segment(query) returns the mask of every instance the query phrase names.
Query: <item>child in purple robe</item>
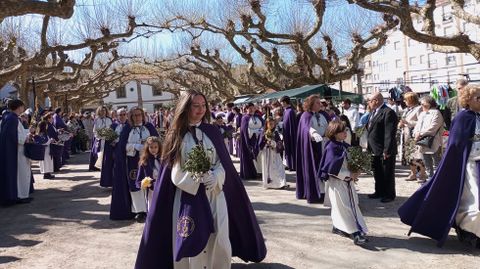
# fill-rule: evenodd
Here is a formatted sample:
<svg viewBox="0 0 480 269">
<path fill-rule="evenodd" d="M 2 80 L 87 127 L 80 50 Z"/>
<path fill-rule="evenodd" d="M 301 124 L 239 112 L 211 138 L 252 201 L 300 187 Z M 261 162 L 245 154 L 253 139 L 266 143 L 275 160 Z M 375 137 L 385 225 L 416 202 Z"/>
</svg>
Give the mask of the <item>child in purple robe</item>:
<svg viewBox="0 0 480 269">
<path fill-rule="evenodd" d="M 326 182 L 326 190 L 325 206 L 331 206 L 331 216 L 333 224 L 332 234 L 333 233 L 352 238 L 355 245 L 363 245 L 368 241 L 365 236 L 367 229 L 363 216 L 358 205 L 358 197 L 355 189 L 352 183 L 358 178 L 359 174 L 350 172 L 347 167 L 347 148 L 350 146 L 344 142 L 347 136 L 345 123 L 336 120 L 330 122 L 326 131 L 326 136 L 329 140 L 326 144 L 321 163 L 319 174 L 319 178 Z"/>
<path fill-rule="evenodd" d="M 145 189 L 145 193 L 147 205 L 147 213 L 151 202 L 153 191 L 153 186 L 154 182 L 158 179 L 160 166 L 160 161 L 161 143 L 158 137 L 152 136 L 147 138 L 143 149 L 141 153 L 139 164 L 137 177 L 136 184 L 138 188 Z"/>
</svg>

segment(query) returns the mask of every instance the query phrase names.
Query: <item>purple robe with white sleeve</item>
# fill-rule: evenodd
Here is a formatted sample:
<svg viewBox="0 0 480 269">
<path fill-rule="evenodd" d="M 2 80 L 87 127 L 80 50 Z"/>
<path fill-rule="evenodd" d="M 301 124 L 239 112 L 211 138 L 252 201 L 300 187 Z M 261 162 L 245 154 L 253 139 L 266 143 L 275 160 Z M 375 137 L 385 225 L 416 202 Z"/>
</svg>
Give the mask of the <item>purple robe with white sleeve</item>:
<svg viewBox="0 0 480 269">
<path fill-rule="evenodd" d="M 409 235 L 413 232 L 435 239 L 440 247 L 444 244 L 448 236 L 451 227 L 455 225 L 455 217 L 460 204 L 464 185 L 466 170 L 466 166 L 472 145 L 472 139 L 475 133 L 477 114 L 469 110 L 465 110 L 458 113 L 453 121 L 449 136 L 447 148 L 432 179 L 422 186 L 398 209 L 398 213 L 402 222 L 410 226 Z"/>
<path fill-rule="evenodd" d="M 248 129 L 249 121 L 253 115 L 246 114 L 241 118 L 240 135 L 239 153 L 240 163 L 240 178 L 245 179 L 254 179 L 258 177 L 257 171 L 255 167 L 254 160 L 257 156 L 259 151 L 256 135 L 253 135 L 251 139 L 249 136 Z"/>
<path fill-rule="evenodd" d="M 311 121 L 313 114 L 312 112 L 304 112 L 301 117 L 299 122 L 297 138 L 296 160 L 297 168 L 296 173 L 297 177 L 296 193 L 297 199 L 306 199 L 308 203 L 317 203 L 321 202 L 321 192 L 320 194 L 317 178 L 317 174 L 320 167 L 320 163 L 322 154 L 322 142 L 313 142 L 310 136 Z M 329 122 L 329 117 L 320 111 Z"/>
<path fill-rule="evenodd" d="M 186 257 L 195 257 L 205 247 L 213 227 L 212 214 L 205 193 L 203 184 L 200 185 L 196 195 L 192 195 L 185 192 L 182 193 L 179 216 L 175 222 L 177 224 L 175 238 L 172 238 L 173 224 L 172 217 L 176 188 L 171 179 L 171 168 L 166 165 L 161 164 L 158 180 L 155 185 L 153 197 L 139 249 L 135 266 L 136 269 L 144 269 L 173 268 L 173 261 Z M 225 171 L 225 182 L 223 188 L 228 210 L 229 236 L 233 256 L 237 256 L 245 261 L 260 262 L 266 257 L 266 248 L 262 234 L 246 191 L 229 156 L 218 128 L 208 124 L 201 124 L 198 128 L 207 135 L 214 145 L 216 152 Z M 173 249 L 173 239 L 177 240 L 176 249 Z"/>
</svg>

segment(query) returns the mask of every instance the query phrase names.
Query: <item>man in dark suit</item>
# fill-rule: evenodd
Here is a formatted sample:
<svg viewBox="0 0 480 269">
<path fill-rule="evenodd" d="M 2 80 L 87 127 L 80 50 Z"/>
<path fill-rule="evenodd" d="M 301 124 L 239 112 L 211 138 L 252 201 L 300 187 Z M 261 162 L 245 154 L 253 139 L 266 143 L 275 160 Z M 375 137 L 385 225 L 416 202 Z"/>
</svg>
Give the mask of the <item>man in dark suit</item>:
<svg viewBox="0 0 480 269">
<path fill-rule="evenodd" d="M 379 92 L 371 95 L 368 99 L 368 104 L 371 109 L 371 113 L 367 127 L 368 135 L 368 150 L 372 153 L 373 157 L 372 167 L 375 181 L 375 192 L 369 195 L 370 199 L 381 198 L 381 203 L 387 203 L 392 201 L 396 198 L 395 187 L 395 159 L 397 152 L 396 136 L 398 119 L 394 111 L 384 104 L 383 97 Z"/>
</svg>

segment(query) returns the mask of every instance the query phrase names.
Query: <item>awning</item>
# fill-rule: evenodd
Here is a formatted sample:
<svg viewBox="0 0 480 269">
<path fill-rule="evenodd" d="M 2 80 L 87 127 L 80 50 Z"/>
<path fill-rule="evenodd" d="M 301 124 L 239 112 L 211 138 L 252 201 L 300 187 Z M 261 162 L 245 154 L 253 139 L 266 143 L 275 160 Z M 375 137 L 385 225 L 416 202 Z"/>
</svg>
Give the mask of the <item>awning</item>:
<svg viewBox="0 0 480 269">
<path fill-rule="evenodd" d="M 284 96 L 288 96 L 293 99 L 304 99 L 311 95 L 315 94 L 319 94 L 323 98 L 331 98 L 336 101 L 339 101 L 348 98 L 355 103 L 363 103 L 363 96 L 354 93 L 346 92 L 341 92 L 338 90 L 332 88 L 324 84 L 319 85 L 309 85 L 298 88 L 272 93 L 267 94 L 253 98 L 248 102 L 260 102 L 264 100 L 277 100 Z"/>
<path fill-rule="evenodd" d="M 236 105 L 242 104 L 246 102 L 253 97 L 249 96 L 247 97 L 242 97 L 234 101 L 233 104 Z"/>
</svg>

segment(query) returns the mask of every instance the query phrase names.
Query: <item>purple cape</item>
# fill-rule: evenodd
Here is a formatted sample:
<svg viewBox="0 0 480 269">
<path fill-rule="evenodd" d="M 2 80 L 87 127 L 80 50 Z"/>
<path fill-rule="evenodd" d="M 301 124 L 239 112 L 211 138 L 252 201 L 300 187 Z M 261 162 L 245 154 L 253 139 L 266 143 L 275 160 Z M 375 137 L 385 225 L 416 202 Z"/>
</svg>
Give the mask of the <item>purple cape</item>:
<svg viewBox="0 0 480 269">
<path fill-rule="evenodd" d="M 104 153 L 102 163 L 102 167 L 100 177 L 100 186 L 105 187 L 112 187 L 113 185 L 113 168 L 114 158 L 115 146 L 112 146 L 111 141 L 106 141 L 105 144 L 104 149 Z M 109 127 L 114 130 L 114 131 L 118 124 L 116 123 L 111 123 L 113 124 Z"/>
<path fill-rule="evenodd" d="M 17 176 L 18 132 L 17 130 L 19 122 L 18 116 L 14 113 L 9 113 L 8 115 L 3 117 L 1 124 L 0 139 L 0 161 L 0 204 L 5 205 L 13 204 L 18 200 L 17 180 Z"/>
<path fill-rule="evenodd" d="M 296 148 L 297 132 L 298 124 L 295 111 L 292 107 L 285 108 L 283 119 L 283 136 L 285 151 L 285 157 L 289 170 L 294 171 L 296 170 Z"/>
<path fill-rule="evenodd" d="M 58 129 L 62 129 L 67 130 L 68 127 L 66 125 L 62 118 L 59 114 L 55 113 L 53 116 L 53 122 L 54 126 Z"/>
<path fill-rule="evenodd" d="M 237 256 L 246 261 L 259 262 L 266 256 L 266 249 L 261 231 L 246 191 L 230 158 L 220 133 L 217 128 L 209 124 L 203 124 L 198 127 L 208 136 L 213 143 L 217 153 L 226 173 L 226 178 L 223 188 L 229 214 L 229 233 L 233 256 Z M 151 205 L 141 242 L 136 262 L 135 268 L 166 268 L 173 268 L 174 252 L 178 252 L 186 242 L 182 242 L 176 251 L 172 249 L 172 222 L 173 206 L 176 188 L 171 180 L 171 169 L 167 166 L 161 164 L 160 175 L 156 183 Z M 208 202 L 202 201 L 203 207 L 198 207 L 198 212 L 190 211 L 190 213 L 198 213 L 202 210 L 202 215 L 198 217 L 207 223 L 196 223 L 195 229 L 189 230 L 191 222 L 180 223 L 185 224 L 183 228 L 192 233 L 187 238 L 192 237 L 190 248 L 184 248 L 183 257 L 196 256 L 204 247 L 206 242 L 200 243 L 211 234 L 208 230 L 211 216 L 208 211 L 209 207 Z M 188 203 L 182 199 L 181 208 L 197 205 L 193 203 Z M 197 194 L 204 192 L 201 184 Z M 197 224 L 201 225 L 197 231 L 202 231 L 196 234 Z M 189 195 L 193 202 L 195 196 Z M 182 212 L 188 213 L 188 209 Z"/>
<path fill-rule="evenodd" d="M 309 129 L 310 131 L 310 123 L 313 113 L 311 112 L 304 112 L 301 117 L 299 122 L 297 138 L 296 158 L 297 168 L 296 172 L 297 178 L 296 193 L 297 199 L 307 199 L 307 203 L 316 203 L 321 201 L 320 197 L 321 195 L 318 190 L 317 174 L 320 167 L 320 163 L 322 154 L 322 147 L 321 143 L 312 142 L 310 136 Z M 329 121 L 328 115 L 324 112 L 319 112 Z"/>
<path fill-rule="evenodd" d="M 238 130 L 240 128 L 241 124 L 241 120 L 243 116 L 241 113 L 240 113 L 235 116 L 235 130 Z M 236 154 L 233 156 L 238 157 L 239 157 L 240 143 L 240 139 L 234 139 L 233 144 L 236 150 Z"/>
<path fill-rule="evenodd" d="M 112 197 L 110 211 L 110 219 L 115 220 L 124 220 L 133 218 L 134 214 L 131 213 L 131 203 L 130 190 L 135 191 L 139 190 L 135 184 L 137 171 L 130 171 L 127 165 L 126 146 L 131 129 L 131 126 L 127 123 L 123 128 L 118 142 L 115 147 L 115 151 L 113 179 Z M 149 130 L 151 136 L 158 136 L 158 133 L 151 123 L 145 123 L 145 127 Z M 135 173 L 134 174 L 133 178 L 130 178 L 129 172 Z M 138 155 L 137 153 L 136 166 L 138 169 Z M 134 161 L 130 162 L 134 164 Z"/>
<path fill-rule="evenodd" d="M 147 165 L 139 165 L 136 181 L 136 184 L 137 188 L 141 188 L 141 182 L 145 177 L 149 177 L 153 179 L 155 183 L 156 179 L 154 178 L 153 177 L 153 172 L 155 165 L 155 158 L 151 156 L 150 157 L 147 162 Z M 153 190 L 153 186 L 154 186 L 153 183 L 150 189 Z"/>
<path fill-rule="evenodd" d="M 447 148 L 439 165 L 432 179 L 422 186 L 399 208 L 398 213 L 402 222 L 411 226 L 409 234 L 413 232 L 427 236 L 438 241 L 438 246 L 442 246 L 446 239 L 451 228 L 455 221 L 455 217 L 459 206 L 464 184 L 467 160 L 472 146 L 471 138 L 475 135 L 476 117 L 474 112 L 465 110 L 458 113 L 453 122 L 449 136 Z"/>
<path fill-rule="evenodd" d="M 256 135 L 254 135 L 249 139 L 248 128 L 249 121 L 252 115 L 247 114 L 242 117 L 241 121 L 240 132 L 239 156 L 240 160 L 240 178 L 244 179 L 253 179 L 257 178 L 257 172 L 254 163 L 254 159 L 256 159 L 259 152 L 258 144 Z"/>
<path fill-rule="evenodd" d="M 332 140 L 326 142 L 325 150 L 324 150 L 320 165 L 320 169 L 318 172 L 318 178 L 324 181 L 328 180 L 329 175 L 338 175 L 341 169 L 343 163 L 346 156 L 346 149 L 350 146 L 346 143 Z"/>
</svg>

